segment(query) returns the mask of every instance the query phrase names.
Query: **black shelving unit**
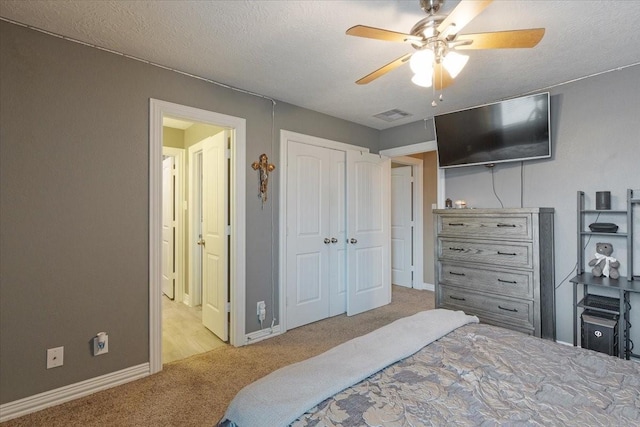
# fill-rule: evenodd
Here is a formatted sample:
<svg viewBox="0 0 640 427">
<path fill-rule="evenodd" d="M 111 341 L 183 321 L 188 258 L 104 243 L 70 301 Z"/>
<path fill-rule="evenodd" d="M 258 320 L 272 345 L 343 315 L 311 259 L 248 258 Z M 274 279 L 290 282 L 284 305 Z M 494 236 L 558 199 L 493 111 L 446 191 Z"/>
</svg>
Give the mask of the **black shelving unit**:
<svg viewBox="0 0 640 427">
<path fill-rule="evenodd" d="M 577 347 L 578 331 L 578 308 L 595 312 L 618 315 L 618 328 L 621 332 L 618 336 L 619 357 L 628 359 L 631 357 L 640 358 L 640 355 L 632 353 L 630 346 L 630 333 L 629 312 L 631 308 L 630 297 L 631 293 L 640 293 L 640 276 L 633 274 L 633 206 L 640 203 L 640 198 L 634 197 L 634 190 L 627 189 L 627 210 L 597 210 L 585 209 L 584 192 L 578 190 L 577 197 L 577 268 L 576 275 L 570 280 L 573 284 L 573 345 Z M 606 277 L 597 277 L 584 271 L 585 263 L 585 237 L 604 236 L 618 240 L 626 239 L 627 253 L 627 261 L 626 276 L 620 276 L 617 280 Z M 585 216 L 594 214 L 605 215 L 626 219 L 627 226 L 625 232 L 607 233 L 586 231 Z M 613 298 L 589 293 L 590 287 L 611 289 L 618 292 L 618 298 Z M 582 285 L 582 299 L 578 300 L 578 285 Z"/>
</svg>

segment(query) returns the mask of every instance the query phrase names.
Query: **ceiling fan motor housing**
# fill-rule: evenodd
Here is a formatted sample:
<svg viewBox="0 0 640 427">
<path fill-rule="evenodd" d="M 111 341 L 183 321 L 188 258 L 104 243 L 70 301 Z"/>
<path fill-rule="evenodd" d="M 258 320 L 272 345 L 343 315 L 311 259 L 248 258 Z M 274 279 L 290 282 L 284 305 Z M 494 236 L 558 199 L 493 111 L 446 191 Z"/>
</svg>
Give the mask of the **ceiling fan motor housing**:
<svg viewBox="0 0 640 427">
<path fill-rule="evenodd" d="M 445 18 L 444 16 L 431 15 L 417 22 L 413 27 L 410 32 L 411 35 L 421 38 L 423 40 L 410 40 L 414 47 L 418 49 L 423 47 L 431 41 L 437 40 L 439 34 L 437 28 L 439 25 Z"/>
</svg>

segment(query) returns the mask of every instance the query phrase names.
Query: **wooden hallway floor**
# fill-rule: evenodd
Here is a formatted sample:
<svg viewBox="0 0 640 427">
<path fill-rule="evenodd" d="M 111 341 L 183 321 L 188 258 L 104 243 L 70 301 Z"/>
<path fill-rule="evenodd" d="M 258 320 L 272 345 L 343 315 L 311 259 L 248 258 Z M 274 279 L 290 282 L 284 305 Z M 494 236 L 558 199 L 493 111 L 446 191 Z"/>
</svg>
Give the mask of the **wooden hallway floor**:
<svg viewBox="0 0 640 427">
<path fill-rule="evenodd" d="M 171 300 L 163 295 L 162 310 L 162 363 L 164 364 L 189 357 L 190 356 L 208 351 L 220 346 L 227 345 L 205 327 L 202 323 L 202 310 L 201 306 L 195 307 L 190 307 L 185 304 Z"/>
</svg>

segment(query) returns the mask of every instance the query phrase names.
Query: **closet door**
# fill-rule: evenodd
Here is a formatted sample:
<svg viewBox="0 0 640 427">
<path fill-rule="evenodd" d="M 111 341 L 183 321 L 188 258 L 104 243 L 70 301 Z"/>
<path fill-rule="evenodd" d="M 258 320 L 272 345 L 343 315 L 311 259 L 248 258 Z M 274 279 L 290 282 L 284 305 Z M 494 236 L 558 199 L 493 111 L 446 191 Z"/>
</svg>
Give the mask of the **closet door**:
<svg viewBox="0 0 640 427">
<path fill-rule="evenodd" d="M 347 251 L 348 274 L 347 279 L 347 315 L 353 315 L 391 303 L 390 232 L 390 162 L 388 158 L 366 153 L 347 151 L 347 236 L 348 240 Z"/>
<path fill-rule="evenodd" d="M 330 191 L 330 233 L 331 243 L 329 253 L 329 281 L 330 303 L 330 317 L 346 312 L 347 290 L 346 278 L 347 274 L 346 211 L 346 152 L 337 150 L 329 150 L 331 154 Z"/>
<path fill-rule="evenodd" d="M 341 308 L 331 309 L 333 299 L 331 293 L 344 287 L 344 278 L 340 279 L 335 255 L 344 245 L 331 239 L 337 240 L 339 228 L 332 228 L 332 212 L 340 210 L 340 193 L 332 191 L 332 187 L 339 179 L 339 162 L 341 157 L 344 164 L 344 152 L 290 141 L 287 150 L 287 251 L 286 292 L 287 328 L 289 329 L 329 317 Z M 332 278 L 339 281 L 333 283 Z"/>
<path fill-rule="evenodd" d="M 387 304 L 391 301 L 390 232 L 390 160 L 366 153 L 338 150 L 289 140 L 287 145 L 286 198 L 286 260 L 285 281 L 287 330 L 345 312 L 351 315 Z"/>
</svg>

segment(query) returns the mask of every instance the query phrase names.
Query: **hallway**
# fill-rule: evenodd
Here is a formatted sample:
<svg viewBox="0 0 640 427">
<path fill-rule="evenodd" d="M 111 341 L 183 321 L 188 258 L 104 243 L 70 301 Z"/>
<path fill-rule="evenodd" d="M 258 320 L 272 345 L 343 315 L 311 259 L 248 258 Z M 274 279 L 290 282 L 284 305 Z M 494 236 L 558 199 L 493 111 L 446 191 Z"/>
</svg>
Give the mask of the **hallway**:
<svg viewBox="0 0 640 427">
<path fill-rule="evenodd" d="M 164 364 L 189 357 L 190 356 L 208 351 L 218 347 L 227 345 L 206 328 L 202 324 L 202 311 L 201 306 L 195 307 L 190 307 L 184 304 L 171 300 L 163 295 L 162 300 L 162 363 Z"/>
</svg>

